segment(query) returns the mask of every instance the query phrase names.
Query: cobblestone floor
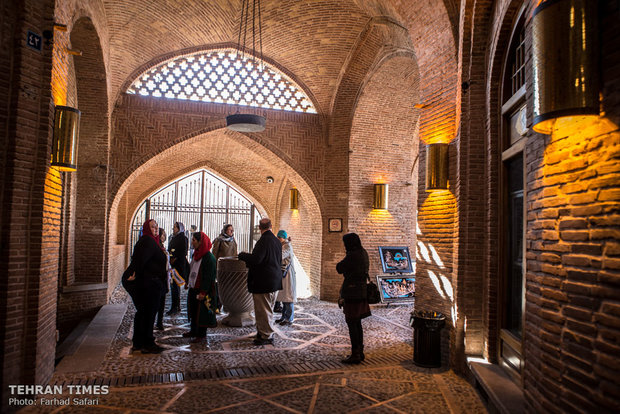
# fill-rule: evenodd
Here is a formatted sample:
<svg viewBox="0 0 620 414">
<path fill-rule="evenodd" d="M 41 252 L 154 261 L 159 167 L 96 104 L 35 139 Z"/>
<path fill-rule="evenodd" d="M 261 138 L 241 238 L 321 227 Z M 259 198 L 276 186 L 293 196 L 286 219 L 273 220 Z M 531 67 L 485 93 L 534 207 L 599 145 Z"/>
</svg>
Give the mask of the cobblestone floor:
<svg viewBox="0 0 620 414">
<path fill-rule="evenodd" d="M 180 335 L 188 329 L 186 314 L 165 318 L 163 332 L 156 331 L 157 342 L 167 349 L 160 355 L 146 355 L 131 352 L 131 332 L 134 309 L 130 306 L 100 368 L 94 372 L 73 372 L 53 376 L 51 384 L 63 385 L 65 391 L 68 384 L 107 385 L 110 393 L 103 395 L 88 395 L 85 400 L 74 401 L 75 395 L 63 394 L 46 406 L 41 400 L 34 406 L 24 408 L 20 412 L 63 412 L 187 413 L 202 412 L 235 413 L 341 413 L 345 412 L 394 413 L 477 413 L 486 411 L 476 392 L 466 381 L 449 370 L 419 368 L 412 363 L 412 329 L 408 326 L 412 305 L 372 306 L 373 316 L 363 321 L 367 360 L 362 364 L 352 367 L 341 364 L 340 360 L 349 350 L 348 334 L 342 311 L 334 304 L 313 300 L 302 300 L 297 305 L 294 325 L 285 327 L 277 326 L 275 344 L 257 347 L 252 344 L 255 327 L 238 328 L 222 326 L 208 331 L 209 343 L 192 344 Z M 117 303 L 128 302 L 123 290 L 117 290 L 111 301 Z"/>
</svg>

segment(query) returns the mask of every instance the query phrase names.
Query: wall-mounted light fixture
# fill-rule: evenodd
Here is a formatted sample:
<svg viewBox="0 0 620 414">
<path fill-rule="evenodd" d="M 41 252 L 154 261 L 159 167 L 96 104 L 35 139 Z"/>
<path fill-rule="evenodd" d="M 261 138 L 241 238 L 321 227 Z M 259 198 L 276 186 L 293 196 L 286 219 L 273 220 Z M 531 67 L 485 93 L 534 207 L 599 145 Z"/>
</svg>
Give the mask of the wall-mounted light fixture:
<svg viewBox="0 0 620 414">
<path fill-rule="evenodd" d="M 291 188 L 290 191 L 289 206 L 291 210 L 298 210 L 299 206 L 299 193 L 298 189 L 294 188 Z"/>
<path fill-rule="evenodd" d="M 382 183 L 374 184 L 373 201 L 373 209 L 377 209 L 384 210 L 388 209 L 388 184 Z"/>
<path fill-rule="evenodd" d="M 426 145 L 426 191 L 440 190 L 444 190 L 448 188 L 448 154 L 449 144 L 445 143 L 436 143 Z"/>
<path fill-rule="evenodd" d="M 266 182 L 268 183 L 272 183 L 274 182 L 274 178 L 271 176 L 267 176 L 266 178 Z"/>
<path fill-rule="evenodd" d="M 559 118 L 572 117 L 576 121 L 584 117 L 598 117 L 600 108 L 599 101 L 600 88 L 598 10 L 597 2 L 592 0 L 548 0 L 541 3 L 533 12 L 532 33 L 533 90 L 534 94 L 533 121 L 533 129 L 538 133 L 550 134 L 553 130 L 555 121 Z"/>
<path fill-rule="evenodd" d="M 75 171 L 77 168 L 77 147 L 79 135 L 79 127 L 81 112 L 77 109 L 65 106 L 56 106 L 55 109 L 53 138 L 52 149 L 52 158 L 51 165 L 62 171 Z"/>
</svg>

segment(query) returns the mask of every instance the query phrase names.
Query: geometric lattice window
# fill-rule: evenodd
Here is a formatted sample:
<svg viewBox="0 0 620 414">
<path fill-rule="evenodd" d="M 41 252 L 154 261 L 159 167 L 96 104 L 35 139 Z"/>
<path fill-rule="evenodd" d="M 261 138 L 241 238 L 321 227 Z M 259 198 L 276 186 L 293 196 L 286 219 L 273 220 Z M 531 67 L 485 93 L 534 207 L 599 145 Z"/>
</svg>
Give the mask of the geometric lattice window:
<svg viewBox="0 0 620 414">
<path fill-rule="evenodd" d="M 314 106 L 306 94 L 288 77 L 265 63 L 260 64 L 258 59 L 243 55 L 234 49 L 219 49 L 174 58 L 148 70 L 138 77 L 125 92 L 129 94 L 207 102 L 249 106 L 299 112 L 316 113 Z"/>
</svg>

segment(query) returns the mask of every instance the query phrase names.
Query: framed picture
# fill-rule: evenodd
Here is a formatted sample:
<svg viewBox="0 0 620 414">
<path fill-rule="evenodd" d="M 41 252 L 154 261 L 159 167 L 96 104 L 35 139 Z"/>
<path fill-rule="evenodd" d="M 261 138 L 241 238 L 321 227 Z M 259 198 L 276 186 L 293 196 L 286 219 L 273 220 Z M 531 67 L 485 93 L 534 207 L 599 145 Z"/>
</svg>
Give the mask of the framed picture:
<svg viewBox="0 0 620 414">
<path fill-rule="evenodd" d="M 382 303 L 415 301 L 415 276 L 413 275 L 400 276 L 392 275 L 377 275 L 376 277 Z"/>
<path fill-rule="evenodd" d="M 342 219 L 340 218 L 331 218 L 329 219 L 328 220 L 328 231 L 331 232 L 342 232 Z"/>
<path fill-rule="evenodd" d="M 406 246 L 379 246 L 379 253 L 384 274 L 385 273 L 413 273 L 413 268 L 408 247 Z"/>
</svg>

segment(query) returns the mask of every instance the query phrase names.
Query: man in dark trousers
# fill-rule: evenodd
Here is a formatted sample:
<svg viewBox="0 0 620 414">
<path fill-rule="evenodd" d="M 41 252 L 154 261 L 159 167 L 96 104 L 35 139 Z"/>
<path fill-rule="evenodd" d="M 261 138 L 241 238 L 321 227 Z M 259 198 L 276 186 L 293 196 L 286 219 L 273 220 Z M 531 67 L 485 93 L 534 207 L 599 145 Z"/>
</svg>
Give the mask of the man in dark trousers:
<svg viewBox="0 0 620 414">
<path fill-rule="evenodd" d="M 254 340 L 255 345 L 273 344 L 273 307 L 277 295 L 277 291 L 282 289 L 282 272 L 281 265 L 282 249 L 280 241 L 271 231 L 272 225 L 270 219 L 264 218 L 259 221 L 260 238 L 251 253 L 239 253 L 238 258 L 246 263 L 248 269 L 248 291 L 252 293 L 258 334 Z"/>
</svg>

